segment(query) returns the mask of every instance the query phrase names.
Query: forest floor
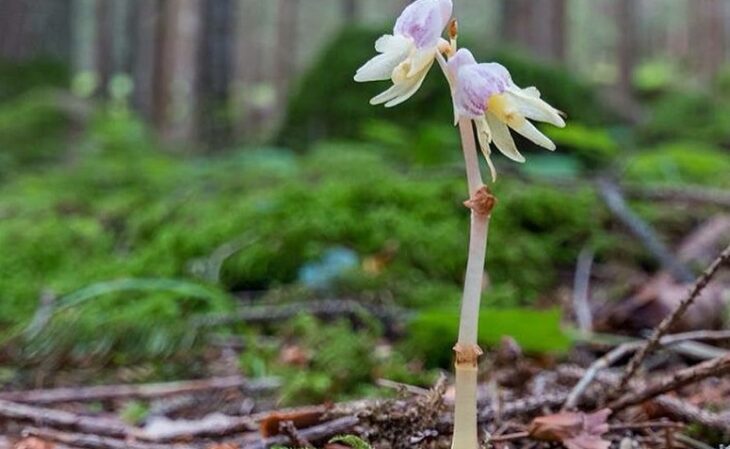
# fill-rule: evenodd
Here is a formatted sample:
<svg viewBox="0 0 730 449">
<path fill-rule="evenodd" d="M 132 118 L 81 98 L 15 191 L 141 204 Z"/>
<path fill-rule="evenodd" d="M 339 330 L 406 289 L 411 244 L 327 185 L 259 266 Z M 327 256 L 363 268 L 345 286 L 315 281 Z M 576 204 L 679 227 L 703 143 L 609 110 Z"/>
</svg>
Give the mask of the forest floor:
<svg viewBox="0 0 730 449">
<path fill-rule="evenodd" d="M 709 440 L 723 443 L 730 433 L 730 351 L 721 347 L 730 339 L 730 330 L 701 330 L 668 334 L 681 321 L 686 310 L 703 295 L 717 272 L 730 260 L 730 246 L 695 281 L 673 311 L 654 330 L 646 340 L 626 340 L 620 342 L 595 335 L 576 347 L 563 363 L 525 357 L 515 341 L 506 337 L 481 366 L 489 380 L 479 386 L 478 413 L 484 444 L 491 447 L 551 447 L 558 442 L 570 449 L 591 449 L 649 447 L 705 449 Z M 271 398 L 280 386 L 277 378 L 248 379 L 238 375 L 171 383 L 114 385 L 0 392 L 0 412 L 7 436 L 3 447 L 39 449 L 72 447 L 97 449 L 108 448 L 156 449 L 173 448 L 267 448 L 272 446 L 341 448 L 345 447 L 408 448 L 449 448 L 454 392 L 443 375 L 431 389 L 380 379 L 379 386 L 397 391 L 390 399 L 367 399 L 277 410 Z M 132 425 L 123 418 L 131 413 L 128 400 L 150 401 L 152 407 L 142 426 Z"/>
</svg>

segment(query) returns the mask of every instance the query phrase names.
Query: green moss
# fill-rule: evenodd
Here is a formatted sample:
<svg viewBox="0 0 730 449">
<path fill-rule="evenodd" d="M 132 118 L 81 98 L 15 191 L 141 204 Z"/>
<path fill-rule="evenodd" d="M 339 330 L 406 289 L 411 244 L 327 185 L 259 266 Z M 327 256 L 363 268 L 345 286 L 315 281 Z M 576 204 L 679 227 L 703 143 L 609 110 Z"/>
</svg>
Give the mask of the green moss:
<svg viewBox="0 0 730 449">
<path fill-rule="evenodd" d="M 730 180 L 727 175 L 730 171 L 730 156 L 723 150 L 710 145 L 688 141 L 681 142 L 661 145 L 634 155 L 627 162 L 626 173 L 628 178 L 637 182 L 678 183 L 702 184 L 717 187 L 730 185 Z"/>
</svg>

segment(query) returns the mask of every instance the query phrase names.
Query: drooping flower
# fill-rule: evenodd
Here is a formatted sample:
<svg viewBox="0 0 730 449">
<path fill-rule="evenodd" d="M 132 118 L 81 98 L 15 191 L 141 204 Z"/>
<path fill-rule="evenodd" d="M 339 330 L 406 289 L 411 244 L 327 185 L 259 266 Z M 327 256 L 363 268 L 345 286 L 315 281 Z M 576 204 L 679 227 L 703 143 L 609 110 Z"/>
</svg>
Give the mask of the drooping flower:
<svg viewBox="0 0 730 449">
<path fill-rule="evenodd" d="M 439 48 L 445 48 L 449 45 L 441 36 L 452 15 L 452 0 L 417 0 L 405 8 L 396 22 L 393 33 L 382 36 L 375 42 L 375 49 L 379 54 L 358 69 L 354 79 L 359 82 L 386 80 L 391 79 L 394 84 L 389 89 L 371 99 L 370 103 L 375 105 L 384 103 L 386 107 L 395 106 L 407 100 L 419 89 L 434 61 Z"/>
<path fill-rule="evenodd" d="M 448 62 L 449 74 L 455 85 L 454 102 L 457 114 L 461 117 L 471 119 L 476 127 L 479 144 L 491 170 L 492 178 L 496 178 L 496 172 L 491 160 L 490 144 L 494 143 L 498 150 L 510 159 L 519 162 L 524 162 L 525 158 L 518 150 L 510 132 L 510 128 L 540 146 L 552 151 L 556 148 L 554 143 L 534 126 L 529 120 L 544 122 L 563 128 L 565 124 L 560 112 L 540 98 L 540 93 L 535 87 L 521 88 L 515 84 L 506 68 L 496 63 L 486 63 L 478 64 L 469 50 L 459 49 Z"/>
</svg>

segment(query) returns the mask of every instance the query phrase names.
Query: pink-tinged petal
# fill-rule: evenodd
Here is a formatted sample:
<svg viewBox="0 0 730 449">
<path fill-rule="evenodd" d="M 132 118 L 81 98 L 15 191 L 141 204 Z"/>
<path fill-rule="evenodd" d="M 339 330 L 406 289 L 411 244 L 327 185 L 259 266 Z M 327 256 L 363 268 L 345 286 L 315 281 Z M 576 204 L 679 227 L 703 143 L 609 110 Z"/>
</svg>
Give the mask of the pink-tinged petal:
<svg viewBox="0 0 730 449">
<path fill-rule="evenodd" d="M 447 64 L 451 75 L 453 79 L 457 78 L 459 70 L 463 67 L 473 65 L 477 65 L 477 62 L 472 53 L 467 49 L 462 48 L 457 51 L 449 60 Z"/>
<path fill-rule="evenodd" d="M 381 53 L 370 60 L 357 70 L 354 80 L 360 82 L 387 80 L 391 78 L 394 69 L 407 58 L 413 44 L 409 39 L 402 36 L 397 36 L 385 35 L 378 39 L 376 43 L 376 50 Z"/>
<path fill-rule="evenodd" d="M 412 38 L 418 48 L 435 47 L 443 31 L 451 17 L 453 6 L 451 0 L 416 0 L 405 8 L 397 20 L 394 29 L 394 33 Z"/>
<path fill-rule="evenodd" d="M 509 81 L 509 74 L 500 64 L 491 63 L 490 64 L 464 65 L 459 68 L 457 78 L 457 83 L 455 95 L 455 101 L 460 114 L 466 117 L 472 118 L 476 118 L 484 114 L 487 109 L 487 103 L 492 96 L 504 92 L 508 85 Z"/>
</svg>

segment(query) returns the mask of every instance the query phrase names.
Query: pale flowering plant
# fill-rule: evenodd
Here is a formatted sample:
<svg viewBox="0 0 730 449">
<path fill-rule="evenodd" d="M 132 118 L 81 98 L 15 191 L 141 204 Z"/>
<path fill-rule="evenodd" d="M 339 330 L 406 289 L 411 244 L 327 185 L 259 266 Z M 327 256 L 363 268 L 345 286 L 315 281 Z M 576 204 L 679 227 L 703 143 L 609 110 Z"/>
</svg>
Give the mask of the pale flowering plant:
<svg viewBox="0 0 730 449">
<path fill-rule="evenodd" d="M 417 0 L 408 5 L 396 21 L 393 33 L 382 36 L 374 43 L 378 54 L 357 70 L 354 80 L 359 82 L 392 80 L 392 87 L 371 99 L 371 105 L 383 104 L 387 107 L 395 106 L 409 99 L 417 92 L 434 63 L 438 63 L 446 79 L 452 98 L 455 120 L 459 125 L 470 197 L 464 204 L 471 209 L 471 224 L 468 256 L 461 307 L 458 341 L 454 347 L 456 361 L 453 449 L 475 449 L 480 446 L 477 425 L 477 374 L 478 358 L 482 352 L 477 343 L 479 307 L 482 290 L 487 237 L 491 213 L 497 200 L 483 183 L 477 153 L 480 149 L 488 164 L 492 180 L 496 181 L 496 171 L 491 159 L 491 144 L 512 161 L 524 162 L 525 158 L 516 147 L 511 131 L 518 133 L 540 146 L 553 151 L 557 146 L 530 121 L 544 122 L 559 127 L 565 127 L 563 114 L 543 100 L 536 87 L 521 88 L 515 84 L 508 70 L 498 63 L 479 63 L 468 49 L 457 49 L 457 26 L 453 14 L 453 0 Z M 445 29 L 449 31 L 448 40 L 442 37 Z"/>
</svg>

